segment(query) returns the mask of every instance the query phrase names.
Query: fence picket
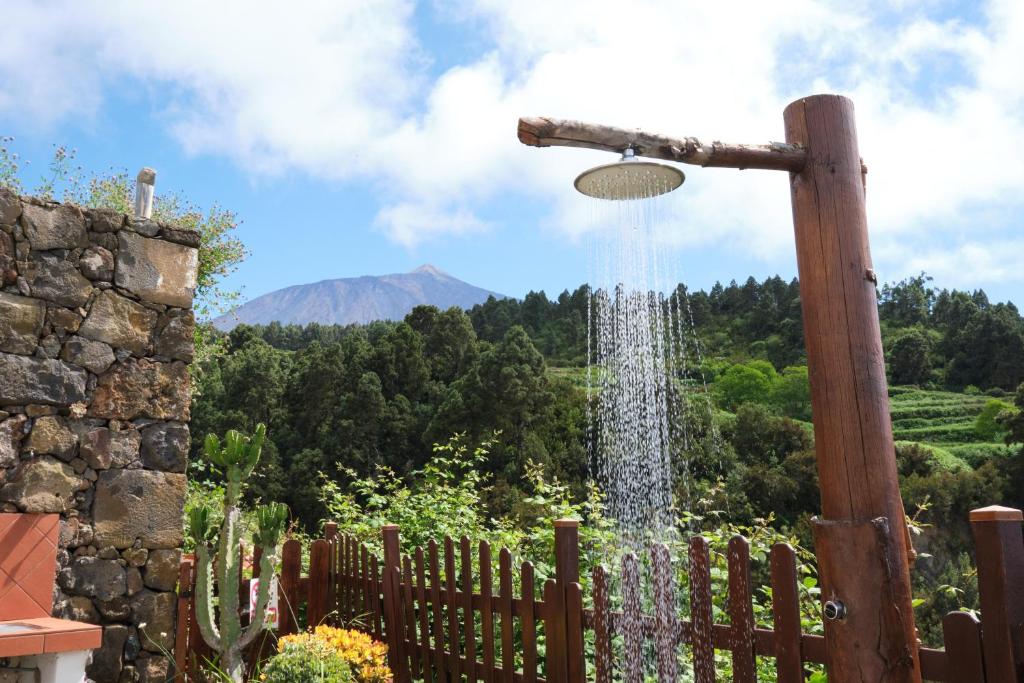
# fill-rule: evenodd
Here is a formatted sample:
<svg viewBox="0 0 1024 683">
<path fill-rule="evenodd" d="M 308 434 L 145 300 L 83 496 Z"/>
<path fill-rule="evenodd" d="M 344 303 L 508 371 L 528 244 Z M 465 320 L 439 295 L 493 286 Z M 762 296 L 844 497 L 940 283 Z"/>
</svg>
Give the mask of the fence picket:
<svg viewBox="0 0 1024 683">
<path fill-rule="evenodd" d="M 359 543 L 359 557 L 358 561 L 360 566 L 358 581 L 352 582 L 355 599 L 355 609 L 361 611 L 361 617 L 367 625 L 373 625 L 374 604 L 370 601 L 370 551 L 366 545 Z M 372 626 L 368 626 L 367 630 L 372 632 Z"/>
<path fill-rule="evenodd" d="M 463 536 L 460 540 L 461 562 L 462 577 L 461 581 L 463 597 L 463 627 L 466 668 L 465 674 L 469 683 L 474 683 L 478 678 L 476 658 L 476 642 L 475 619 L 472 601 L 474 587 L 471 543 L 467 536 Z"/>
<path fill-rule="evenodd" d="M 713 619 L 711 598 L 710 555 L 709 545 L 706 539 L 700 536 L 693 536 L 689 542 L 689 563 L 691 626 L 691 647 L 693 655 L 694 677 L 695 683 L 715 683 L 713 635 Z"/>
<path fill-rule="evenodd" d="M 625 683 L 642 683 L 644 678 L 643 665 L 643 644 L 640 582 L 638 560 L 636 554 L 630 553 L 622 558 L 622 590 L 623 612 L 622 624 L 624 644 L 623 661 Z"/>
<path fill-rule="evenodd" d="M 657 544 L 651 550 L 656 627 L 655 638 L 659 683 L 675 683 L 677 678 L 678 664 L 676 653 L 677 634 L 675 593 L 670 554 L 667 545 Z"/>
<path fill-rule="evenodd" d="M 595 683 L 611 683 L 612 677 L 612 659 L 609 624 L 609 602 L 607 579 L 607 573 L 603 565 L 598 565 L 592 572 L 592 582 L 594 613 L 593 628 L 595 635 Z"/>
<path fill-rule="evenodd" d="M 428 544 L 428 552 L 432 609 L 431 613 L 433 629 L 433 640 L 435 665 L 439 681 L 447 681 L 447 665 L 445 655 L 443 620 L 443 609 L 441 595 L 441 585 L 438 552 L 438 544 L 432 538 Z"/>
<path fill-rule="evenodd" d="M 796 553 L 790 545 L 783 543 L 773 545 L 770 554 L 770 580 L 772 591 L 772 605 L 775 651 L 778 683 L 803 683 L 803 677 L 800 643 L 801 639 L 801 627 Z"/>
<path fill-rule="evenodd" d="M 748 541 L 741 536 L 734 536 L 728 543 L 729 607 L 733 669 L 733 683 L 754 683 L 756 679 L 754 636 L 753 600 L 751 589 L 750 566 L 750 551 Z"/>
<path fill-rule="evenodd" d="M 453 680 L 457 681 L 461 680 L 461 662 L 460 633 L 458 615 L 457 590 L 457 577 L 455 567 L 455 553 L 454 542 L 450 536 L 445 537 L 445 577 L 447 592 L 448 624 L 448 634 L 449 668 Z"/>
<path fill-rule="evenodd" d="M 479 567 L 481 608 L 480 612 L 483 659 L 483 680 L 488 683 L 492 683 L 494 679 L 495 658 L 494 647 L 494 619 L 492 601 L 493 584 L 492 569 L 492 561 L 490 547 L 487 541 L 479 541 Z"/>
<path fill-rule="evenodd" d="M 177 674 L 183 677 L 187 671 L 189 634 L 189 613 L 192 602 L 194 581 L 193 582 L 194 564 L 191 558 L 184 558 L 179 566 L 177 614 L 175 640 L 175 669 Z"/>
<path fill-rule="evenodd" d="M 535 581 L 533 564 L 527 560 L 521 564 L 521 604 L 522 608 L 520 616 L 522 636 L 523 658 L 523 680 L 527 683 L 535 683 L 537 679 L 538 667 L 536 633 Z"/>
<path fill-rule="evenodd" d="M 947 663 L 947 683 L 974 683 L 985 679 L 981 624 L 974 615 L 964 612 L 952 612 L 943 618 L 943 632 Z"/>
<path fill-rule="evenodd" d="M 566 680 L 570 683 L 585 683 L 586 670 L 584 656 L 584 640 L 582 619 L 583 615 L 583 603 L 582 588 L 578 582 L 572 582 L 566 587 L 565 595 L 567 671 Z"/>
<path fill-rule="evenodd" d="M 565 594 L 559 587 L 555 579 L 548 579 L 545 583 L 543 592 L 545 607 L 544 629 L 545 643 L 546 678 L 552 681 L 563 682 L 567 681 L 566 639 L 565 616 Z"/>
<path fill-rule="evenodd" d="M 425 578 L 424 555 L 423 548 L 418 546 L 415 550 L 416 598 L 418 603 L 419 633 L 419 641 L 422 676 L 425 680 L 431 680 L 431 667 L 430 638 L 427 593 Z"/>
<path fill-rule="evenodd" d="M 298 589 L 301 572 L 301 543 L 294 538 L 284 542 L 282 554 L 282 567 L 279 585 L 279 635 L 286 635 L 294 633 L 298 630 L 297 616 L 299 603 L 298 598 Z"/>
<path fill-rule="evenodd" d="M 331 579 L 330 574 L 330 561 L 329 554 L 332 546 L 327 540 L 319 539 L 311 543 L 308 591 L 307 600 L 307 624 L 311 629 L 324 622 L 328 612 L 327 607 L 328 590 Z"/>
<path fill-rule="evenodd" d="M 513 649 L 514 638 L 512 609 L 514 597 L 513 592 L 512 561 L 511 552 L 506 548 L 502 548 L 499 554 L 499 610 L 501 630 L 501 659 L 502 679 L 503 683 L 514 683 L 515 661 Z"/>
<path fill-rule="evenodd" d="M 408 644 L 408 654 L 410 662 L 410 671 L 413 678 L 418 680 L 421 676 L 420 652 L 417 646 L 417 630 L 416 609 L 413 592 L 412 564 L 410 556 L 406 555 L 402 558 L 403 571 L 402 590 L 402 599 L 405 609 L 405 617 L 407 633 L 406 637 Z"/>
<path fill-rule="evenodd" d="M 330 543 L 329 562 L 328 570 L 329 574 L 327 596 L 327 604 L 328 620 L 331 625 L 337 626 L 340 614 L 338 610 L 337 597 L 337 582 L 340 575 L 338 559 L 338 549 L 341 543 L 338 533 L 337 523 L 327 522 L 324 526 L 324 538 Z"/>
<path fill-rule="evenodd" d="M 367 588 L 371 605 L 370 609 L 372 626 L 375 639 L 381 641 L 383 640 L 383 630 L 382 626 L 383 614 L 381 594 L 381 575 L 377 555 L 369 554 L 369 567 L 370 573 L 368 577 Z"/>
<path fill-rule="evenodd" d="M 354 564 L 351 551 L 352 545 L 352 538 L 345 534 L 339 548 L 339 563 L 342 568 L 342 572 L 345 578 L 342 582 L 338 598 L 340 618 L 345 623 L 352 622 L 354 615 L 351 606 L 351 600 L 356 584 L 353 568 Z"/>
</svg>

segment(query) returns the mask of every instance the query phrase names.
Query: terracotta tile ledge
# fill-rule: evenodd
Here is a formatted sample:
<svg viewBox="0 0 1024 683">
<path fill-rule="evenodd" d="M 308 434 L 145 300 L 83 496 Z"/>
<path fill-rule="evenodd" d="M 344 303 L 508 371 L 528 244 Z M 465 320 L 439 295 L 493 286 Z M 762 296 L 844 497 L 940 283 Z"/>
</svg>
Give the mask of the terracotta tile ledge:
<svg viewBox="0 0 1024 683">
<path fill-rule="evenodd" d="M 0 622 L 0 624 L 25 624 L 32 629 L 7 633 L 0 633 L 0 658 L 46 654 L 77 650 L 88 650 L 100 647 L 102 638 L 102 626 L 68 620 L 46 617 L 42 618 L 18 619 Z"/>
</svg>

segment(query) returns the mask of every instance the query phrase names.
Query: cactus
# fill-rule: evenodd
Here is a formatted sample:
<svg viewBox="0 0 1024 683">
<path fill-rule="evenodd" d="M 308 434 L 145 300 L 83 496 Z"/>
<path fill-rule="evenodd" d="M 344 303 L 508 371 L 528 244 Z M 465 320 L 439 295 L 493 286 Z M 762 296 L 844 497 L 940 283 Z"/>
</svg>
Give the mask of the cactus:
<svg viewBox="0 0 1024 683">
<path fill-rule="evenodd" d="M 197 620 L 201 636 L 211 648 L 220 655 L 220 667 L 233 681 L 242 682 L 244 675 L 243 651 L 263 628 L 271 578 L 276 564 L 278 544 L 285 528 L 288 512 L 284 505 L 275 502 L 256 509 L 257 529 L 253 536 L 254 545 L 261 549 L 260 572 L 261 578 L 255 612 L 243 631 L 239 611 L 239 571 L 240 518 L 239 501 L 245 479 L 250 476 L 259 460 L 266 430 L 264 424 L 259 424 L 250 438 L 232 430 L 226 433 L 223 443 L 213 434 L 208 435 L 204 444 L 205 457 L 224 471 L 227 479 L 223 504 L 223 520 L 218 530 L 213 523 L 214 511 L 204 504 L 191 509 L 188 520 L 190 531 L 196 541 L 197 573 L 195 595 Z M 214 610 L 214 584 L 218 587 L 219 609 Z M 210 556 L 215 544 L 217 549 L 215 557 Z M 214 582 L 214 566 L 217 576 Z"/>
</svg>

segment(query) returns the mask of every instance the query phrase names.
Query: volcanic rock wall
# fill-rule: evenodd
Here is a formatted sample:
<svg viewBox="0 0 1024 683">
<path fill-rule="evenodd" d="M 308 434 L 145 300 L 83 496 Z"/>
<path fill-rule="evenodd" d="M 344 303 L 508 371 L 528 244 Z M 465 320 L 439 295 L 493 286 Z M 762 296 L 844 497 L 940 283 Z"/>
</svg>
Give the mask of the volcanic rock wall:
<svg viewBox="0 0 1024 683">
<path fill-rule="evenodd" d="M 173 647 L 176 580 L 180 555 L 190 401 L 188 363 L 192 360 L 194 320 L 191 308 L 196 281 L 199 234 L 147 220 L 129 218 L 112 211 L 87 209 L 23 198 L 0 189 L 0 511 L 59 512 L 62 519 L 54 615 L 104 625 L 103 647 L 96 651 L 88 675 L 96 681 L 165 681 L 169 662 L 160 653 Z"/>
</svg>

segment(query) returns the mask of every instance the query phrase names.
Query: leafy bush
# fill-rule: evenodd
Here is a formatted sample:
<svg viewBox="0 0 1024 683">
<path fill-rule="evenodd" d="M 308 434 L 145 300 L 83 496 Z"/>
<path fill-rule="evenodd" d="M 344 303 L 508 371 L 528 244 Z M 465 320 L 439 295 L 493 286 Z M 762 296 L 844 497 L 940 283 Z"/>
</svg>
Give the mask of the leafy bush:
<svg viewBox="0 0 1024 683">
<path fill-rule="evenodd" d="M 1001 441 L 1010 432 L 1007 424 L 1010 418 L 1001 419 L 1002 413 L 1009 413 L 1015 409 L 1012 404 L 996 399 L 991 399 L 986 404 L 982 412 L 978 415 L 974 424 L 974 430 L 978 437 L 990 442 Z"/>
<path fill-rule="evenodd" d="M 765 372 L 748 364 L 743 365 L 737 364 L 729 368 L 714 382 L 714 390 L 720 405 L 730 410 L 734 410 L 743 403 L 767 403 L 771 393 L 773 377 L 769 377 Z"/>
<path fill-rule="evenodd" d="M 358 681 L 352 669 L 338 650 L 312 634 L 299 634 L 282 638 L 279 642 L 279 652 L 268 661 L 259 679 L 264 683 L 342 683 Z"/>
</svg>

